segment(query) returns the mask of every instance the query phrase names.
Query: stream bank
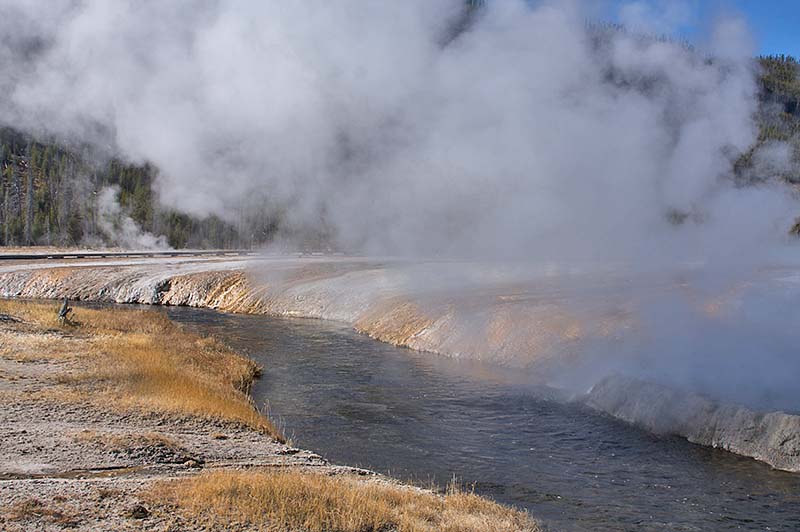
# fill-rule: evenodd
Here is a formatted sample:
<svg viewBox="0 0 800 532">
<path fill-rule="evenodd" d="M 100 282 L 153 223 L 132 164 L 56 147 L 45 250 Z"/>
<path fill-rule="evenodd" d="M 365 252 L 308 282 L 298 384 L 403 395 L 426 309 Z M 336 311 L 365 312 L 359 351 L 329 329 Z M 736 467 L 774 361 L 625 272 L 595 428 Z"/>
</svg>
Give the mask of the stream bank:
<svg viewBox="0 0 800 532">
<path fill-rule="evenodd" d="M 659 275 L 633 279 L 623 272 L 612 270 L 603 272 L 532 270 L 526 265 L 503 266 L 478 264 L 453 265 L 448 263 L 423 263 L 344 257 L 301 258 L 293 257 L 269 257 L 260 259 L 218 260 L 156 259 L 87 262 L 56 265 L 12 264 L 0 267 L 0 296 L 30 298 L 69 298 L 79 300 L 209 308 L 226 312 L 326 319 L 344 323 L 359 332 L 389 344 L 460 359 L 522 369 L 533 384 L 547 384 L 555 369 L 579 367 L 585 346 L 597 344 L 612 345 L 637 330 L 637 300 L 682 293 L 699 312 L 713 321 L 727 307 L 735 308 L 742 286 L 715 294 L 692 293 L 688 274 L 675 277 Z M 800 416 L 775 411 L 724 405 L 724 401 L 707 400 L 707 409 L 673 409 L 665 394 L 652 393 L 646 382 L 623 386 L 630 404 L 626 409 L 610 399 L 614 382 L 631 383 L 631 379 L 611 380 L 588 396 L 588 404 L 601 411 L 660 434 L 676 434 L 699 443 L 725 449 L 791 471 L 800 471 Z M 772 291 L 798 288 L 788 272 L 766 272 L 758 281 Z M 584 380 L 570 384 L 585 393 L 601 379 L 584 370 Z M 703 427 L 727 426 L 705 438 L 696 436 Z M 766 415 L 779 422 L 760 423 Z M 661 419 L 652 412 L 668 413 Z"/>
<path fill-rule="evenodd" d="M 539 527 L 524 514 L 469 493 L 453 490 L 441 496 L 359 468 L 333 465 L 315 453 L 286 445 L 269 420 L 256 411 L 247 395 L 256 365 L 211 338 L 188 333 L 157 312 L 126 308 L 76 309 L 71 324 L 58 325 L 55 303 L 0 301 L 0 478 L 0 528 L 10 532 L 34 530 L 156 530 L 161 531 L 238 530 L 288 530 L 396 531 L 454 529 L 480 532 L 486 529 L 535 532 Z M 251 506 L 252 498 L 260 496 L 264 504 Z"/>
</svg>

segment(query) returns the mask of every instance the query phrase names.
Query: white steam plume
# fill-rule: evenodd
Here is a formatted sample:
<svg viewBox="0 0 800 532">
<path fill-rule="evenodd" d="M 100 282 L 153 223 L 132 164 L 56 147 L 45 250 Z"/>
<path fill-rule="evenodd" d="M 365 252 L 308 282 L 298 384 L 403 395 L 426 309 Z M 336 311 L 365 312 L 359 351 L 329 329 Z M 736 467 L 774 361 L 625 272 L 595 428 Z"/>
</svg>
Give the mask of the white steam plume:
<svg viewBox="0 0 800 532">
<path fill-rule="evenodd" d="M 109 186 L 101 190 L 97 196 L 97 219 L 99 227 L 112 244 L 128 249 L 141 250 L 158 250 L 171 249 L 164 236 L 157 236 L 142 230 L 139 226 L 123 209 L 118 200 L 119 188 L 115 186 Z"/>
<path fill-rule="evenodd" d="M 157 186 L 161 202 L 194 214 L 217 214 L 233 220 L 244 198 L 259 198 L 282 213 L 285 226 L 332 228 L 338 245 L 347 249 L 379 253 L 492 257 L 633 259 L 729 255 L 781 240 L 794 215 L 794 203 L 780 187 L 766 185 L 757 190 L 734 189 L 726 178 L 734 161 L 755 139 L 756 88 L 752 41 L 741 19 L 720 17 L 703 51 L 634 34 L 587 27 L 588 4 L 572 1 L 492 0 L 470 20 L 464 18 L 464 0 L 381 2 L 310 0 L 302 2 L 60 0 L 43 10 L 37 2 L 4 0 L 0 2 L 0 69 L 4 74 L 0 121 L 34 130 L 107 142 L 129 159 L 154 163 L 160 170 Z M 684 22 L 688 11 L 678 2 L 636 2 L 624 4 L 620 18 L 649 31 Z"/>
</svg>

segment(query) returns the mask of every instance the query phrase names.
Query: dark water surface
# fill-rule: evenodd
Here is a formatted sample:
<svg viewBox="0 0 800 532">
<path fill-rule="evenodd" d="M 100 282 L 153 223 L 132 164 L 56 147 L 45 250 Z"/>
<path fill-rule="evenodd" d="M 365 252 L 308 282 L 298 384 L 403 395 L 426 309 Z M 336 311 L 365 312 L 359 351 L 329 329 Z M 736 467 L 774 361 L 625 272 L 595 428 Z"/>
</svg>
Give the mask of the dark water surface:
<svg viewBox="0 0 800 532">
<path fill-rule="evenodd" d="M 333 462 L 361 466 L 419 482 L 446 483 L 454 475 L 467 484 L 475 483 L 476 492 L 528 510 L 551 530 L 800 530 L 800 476 L 776 471 L 765 465 L 727 453 L 697 446 L 675 438 L 659 438 L 575 406 L 544 399 L 539 392 L 513 382 L 520 380 L 505 372 L 385 345 L 336 324 L 313 320 L 222 314 L 204 310 L 169 307 L 168 316 L 203 333 L 211 333 L 258 361 L 266 370 L 253 391 L 258 404 L 266 402 L 296 446 L 314 450 Z"/>
</svg>

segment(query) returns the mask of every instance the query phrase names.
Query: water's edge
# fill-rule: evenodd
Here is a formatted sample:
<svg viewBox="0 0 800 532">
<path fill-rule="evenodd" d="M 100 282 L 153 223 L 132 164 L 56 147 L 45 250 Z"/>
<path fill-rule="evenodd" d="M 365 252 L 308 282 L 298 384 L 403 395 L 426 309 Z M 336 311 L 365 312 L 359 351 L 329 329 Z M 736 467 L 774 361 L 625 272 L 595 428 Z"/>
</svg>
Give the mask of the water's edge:
<svg viewBox="0 0 800 532">
<path fill-rule="evenodd" d="M 270 411 L 295 441 L 334 462 L 356 465 L 416 484 L 445 486 L 454 477 L 483 496 L 530 511 L 546 529 L 575 532 L 635 530 L 796 530 L 800 524 L 800 476 L 775 470 L 762 463 L 674 437 L 660 437 L 609 416 L 596 414 L 583 403 L 567 402 L 530 386 L 516 377 L 519 371 L 405 350 L 360 335 L 350 327 L 333 321 L 224 313 L 183 307 L 164 307 L 167 315 L 197 333 L 213 335 L 262 365 L 263 373 L 253 388 L 254 401 L 268 403 Z"/>
<path fill-rule="evenodd" d="M 344 323 L 361 333 L 390 344 L 452 357 L 510 365 L 521 365 L 514 353 L 530 353 L 528 363 L 544 359 L 565 333 L 543 338 L 539 330 L 533 339 L 523 321 L 535 318 L 539 322 L 553 311 L 547 306 L 508 302 L 496 294 L 481 299 L 434 297 L 408 292 L 404 284 L 380 265 L 356 262 L 307 262 L 286 260 L 259 265 L 260 276 L 247 275 L 243 262 L 172 262 L 44 267 L 7 267 L 0 271 L 0 296 L 16 298 L 72 299 L 89 301 L 197 307 L 227 312 L 327 319 Z M 597 384 L 583 397 L 577 398 L 594 409 L 659 434 L 677 435 L 699 444 L 719 448 L 764 462 L 783 471 L 800 472 L 800 417 L 779 412 L 763 413 L 716 403 L 701 397 L 626 378 L 611 378 Z M 476 312 L 489 316 L 487 327 L 476 334 L 473 317 Z M 558 331 L 571 325 L 560 317 L 543 329 Z"/>
</svg>

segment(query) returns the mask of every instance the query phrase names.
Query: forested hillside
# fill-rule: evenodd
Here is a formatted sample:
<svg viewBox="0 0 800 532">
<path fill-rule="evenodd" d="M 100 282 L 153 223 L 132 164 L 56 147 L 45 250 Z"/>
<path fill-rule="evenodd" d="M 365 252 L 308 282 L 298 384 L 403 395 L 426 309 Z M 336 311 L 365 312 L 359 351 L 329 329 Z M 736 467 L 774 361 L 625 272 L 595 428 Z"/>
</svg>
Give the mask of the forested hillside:
<svg viewBox="0 0 800 532">
<path fill-rule="evenodd" d="M 8 128 L 0 129 L 0 167 L 3 171 L 0 186 L 0 245 L 102 246 L 117 245 L 132 247 L 218 248 L 251 247 L 268 241 L 276 228 L 273 222 L 262 216 L 241 217 L 237 226 L 213 216 L 199 219 L 160 206 L 155 196 L 153 183 L 157 170 L 150 165 L 139 166 L 127 164 L 114 159 L 99 163 L 96 156 L 88 154 L 88 149 L 70 149 L 54 143 L 32 138 Z"/>
<path fill-rule="evenodd" d="M 761 140 L 792 140 L 797 141 L 800 134 L 800 65 L 796 59 L 790 56 L 772 56 L 759 58 L 763 73 L 761 78 L 762 92 L 762 114 L 760 118 L 762 123 Z"/>
<path fill-rule="evenodd" d="M 279 213 L 267 212 L 256 203 L 238 213 L 238 219 L 225 221 L 213 216 L 200 219 L 165 208 L 159 204 L 153 185 L 158 170 L 148 165 L 136 166 L 115 159 L 107 160 L 90 154 L 87 148 L 67 147 L 40 139 L 35 139 L 9 128 L 0 129 L 0 245 L 108 246 L 115 245 L 130 247 L 225 248 L 258 246 L 270 242 L 281 229 Z M 762 68 L 761 85 L 761 103 L 759 113 L 760 134 L 756 145 L 736 162 L 735 175 L 746 184 L 759 179 L 760 154 L 778 141 L 788 143 L 792 163 L 779 165 L 778 172 L 787 182 L 800 184 L 800 66 L 793 57 L 772 56 L 758 59 Z M 324 247 L 323 239 L 312 239 L 310 247 Z"/>
<path fill-rule="evenodd" d="M 753 175 L 747 171 L 757 164 L 759 149 L 769 147 L 778 143 L 787 143 L 790 161 L 787 165 L 781 165 L 776 169 L 779 175 L 789 182 L 795 184 L 800 183 L 800 65 L 796 59 L 790 56 L 771 56 L 759 58 L 762 74 L 760 80 L 760 107 L 757 119 L 760 127 L 759 137 L 754 147 L 738 161 L 736 169 L 738 177 Z M 755 174 L 756 178 L 764 177 Z"/>
</svg>

